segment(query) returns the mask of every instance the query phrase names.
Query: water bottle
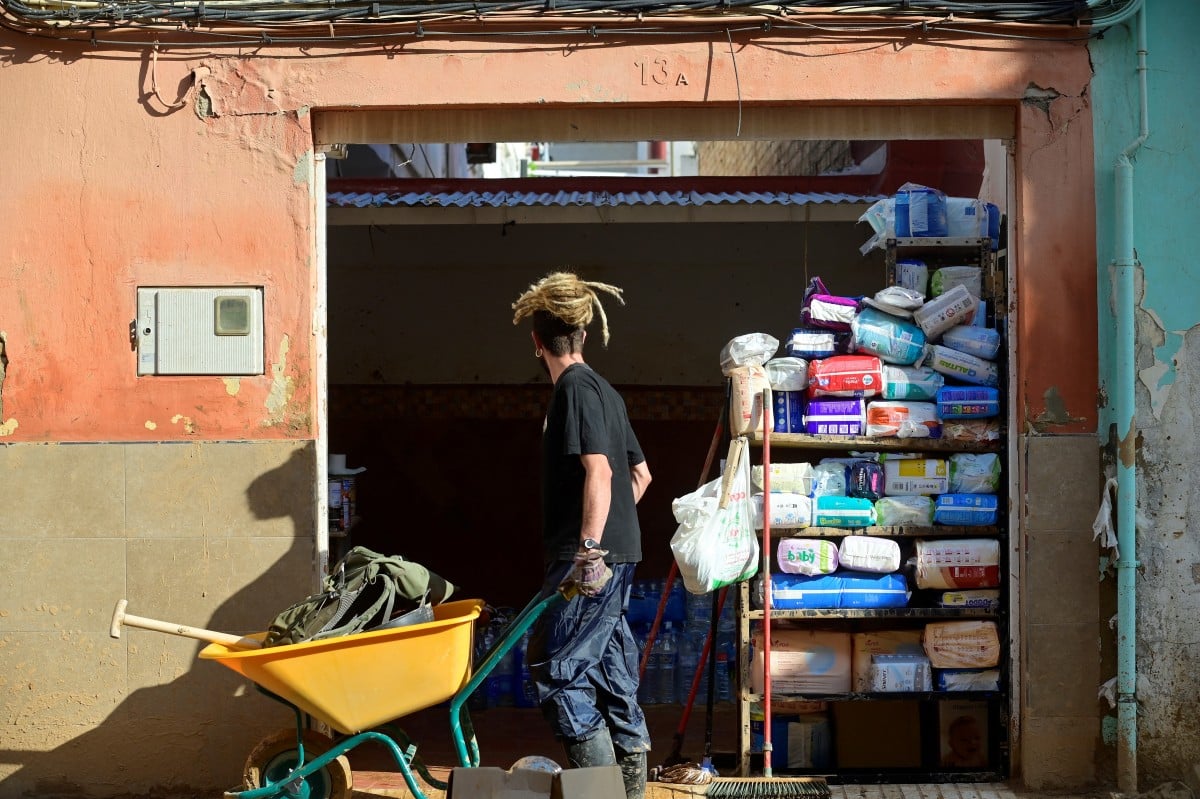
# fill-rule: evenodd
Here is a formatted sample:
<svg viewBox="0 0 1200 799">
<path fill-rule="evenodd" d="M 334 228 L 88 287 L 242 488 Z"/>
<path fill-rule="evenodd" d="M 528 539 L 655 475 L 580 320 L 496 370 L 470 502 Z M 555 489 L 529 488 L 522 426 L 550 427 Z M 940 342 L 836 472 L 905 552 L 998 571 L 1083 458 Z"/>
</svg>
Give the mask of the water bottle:
<svg viewBox="0 0 1200 799">
<path fill-rule="evenodd" d="M 646 666 L 638 687 L 638 700 L 640 704 L 645 705 L 654 704 L 653 689 L 657 673 L 657 661 L 652 648 L 650 656 L 646 658 Z M 647 630 L 639 629 L 634 632 L 638 643 L 639 655 L 639 665 L 647 647 Z"/>
<path fill-rule="evenodd" d="M 517 707 L 530 708 L 537 706 L 536 692 L 533 685 L 527 656 L 530 637 L 528 629 L 521 638 L 516 648 L 516 673 L 514 679 L 514 703 Z"/>
<path fill-rule="evenodd" d="M 736 666 L 736 647 L 734 641 L 727 637 L 719 636 L 717 644 L 717 665 L 716 702 L 732 702 L 734 698 L 733 693 L 733 671 Z"/>
<path fill-rule="evenodd" d="M 699 659 L 700 651 L 703 647 L 702 638 L 698 639 L 691 635 L 685 634 L 678 640 L 674 692 L 676 701 L 680 704 L 686 704 Z M 704 686 L 703 681 L 699 689 L 702 693 Z"/>
<path fill-rule="evenodd" d="M 671 622 L 664 622 L 658 638 L 655 643 L 653 658 L 657 659 L 658 663 L 652 692 L 653 702 L 659 704 L 668 704 L 674 702 L 674 683 L 676 652 L 675 634 Z"/>
</svg>

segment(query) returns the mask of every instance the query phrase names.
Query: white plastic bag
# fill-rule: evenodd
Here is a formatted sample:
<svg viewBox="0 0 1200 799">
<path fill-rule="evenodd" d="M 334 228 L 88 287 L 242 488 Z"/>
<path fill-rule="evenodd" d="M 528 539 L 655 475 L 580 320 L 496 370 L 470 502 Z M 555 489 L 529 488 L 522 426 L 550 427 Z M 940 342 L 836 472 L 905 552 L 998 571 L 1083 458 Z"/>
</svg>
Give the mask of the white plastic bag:
<svg viewBox="0 0 1200 799">
<path fill-rule="evenodd" d="M 764 333 L 751 333 L 738 336 L 730 340 L 722 350 L 719 357 L 722 373 L 729 377 L 733 369 L 746 366 L 761 366 L 774 356 L 780 346 L 777 338 Z"/>
<path fill-rule="evenodd" d="M 686 589 L 693 594 L 702 594 L 752 577 L 758 570 L 760 550 L 753 526 L 753 510 L 751 500 L 749 449 L 744 440 L 737 453 L 726 508 L 719 507 L 723 478 L 709 482 L 696 491 L 674 500 L 671 506 L 674 516 L 679 525 L 670 544 Z"/>
</svg>

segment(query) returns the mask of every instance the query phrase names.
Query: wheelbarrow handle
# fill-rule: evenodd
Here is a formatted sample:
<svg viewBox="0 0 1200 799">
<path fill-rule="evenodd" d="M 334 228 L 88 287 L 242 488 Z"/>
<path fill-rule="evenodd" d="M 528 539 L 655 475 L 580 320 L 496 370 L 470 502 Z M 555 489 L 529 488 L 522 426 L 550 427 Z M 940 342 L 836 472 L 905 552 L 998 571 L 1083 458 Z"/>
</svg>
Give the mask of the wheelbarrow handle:
<svg viewBox="0 0 1200 799">
<path fill-rule="evenodd" d="M 110 637 L 121 638 L 121 626 L 129 626 L 182 636 L 212 643 L 219 643 L 233 648 L 248 649 L 262 648 L 261 642 L 255 639 L 138 616 L 126 612 L 128 600 L 122 599 L 116 604 L 110 628 Z"/>
</svg>

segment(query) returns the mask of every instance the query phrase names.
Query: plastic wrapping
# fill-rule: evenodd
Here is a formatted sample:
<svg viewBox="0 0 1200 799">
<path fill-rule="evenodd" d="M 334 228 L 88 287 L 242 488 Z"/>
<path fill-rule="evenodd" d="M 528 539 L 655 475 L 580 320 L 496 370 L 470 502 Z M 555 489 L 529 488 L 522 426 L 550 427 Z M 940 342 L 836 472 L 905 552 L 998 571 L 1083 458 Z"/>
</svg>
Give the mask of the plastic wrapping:
<svg viewBox="0 0 1200 799">
<path fill-rule="evenodd" d="M 951 493 L 974 494 L 992 494 L 998 492 L 1000 487 L 1001 469 L 999 456 L 994 453 L 971 454 L 967 453 L 956 453 L 950 457 L 950 478 L 949 487 Z"/>
<path fill-rule="evenodd" d="M 814 466 L 814 481 L 813 494 L 814 498 L 822 496 L 846 496 L 848 485 L 848 464 L 842 463 L 822 463 Z"/>
<path fill-rule="evenodd" d="M 774 356 L 779 347 L 779 340 L 765 333 L 752 333 L 737 336 L 729 341 L 722 350 L 719 357 L 720 366 L 723 374 L 728 377 L 734 368 L 754 365 L 761 366 Z"/>
<path fill-rule="evenodd" d="M 804 417 L 804 431 L 810 435 L 853 436 L 862 435 L 865 428 L 865 402 L 862 398 L 842 399 L 825 399 L 810 399 L 806 405 Z"/>
<path fill-rule="evenodd" d="M 808 379 L 808 364 L 806 360 L 798 357 L 786 356 L 771 359 L 765 362 L 764 367 L 770 387 L 774 391 L 801 391 L 807 387 Z"/>
<path fill-rule="evenodd" d="M 998 516 L 998 496 L 988 494 L 962 494 L 944 493 L 937 497 L 935 505 L 935 524 L 962 526 L 988 526 L 996 524 Z"/>
<path fill-rule="evenodd" d="M 924 332 L 916 325 L 874 308 L 868 307 L 861 311 L 851 324 L 856 350 L 871 353 L 886 363 L 910 365 L 921 359 L 924 354 L 926 339 Z"/>
<path fill-rule="evenodd" d="M 993 387 L 979 386 L 945 386 L 937 392 L 936 401 L 938 414 L 943 420 L 956 419 L 971 419 L 993 417 L 999 415 L 999 390 Z"/>
</svg>

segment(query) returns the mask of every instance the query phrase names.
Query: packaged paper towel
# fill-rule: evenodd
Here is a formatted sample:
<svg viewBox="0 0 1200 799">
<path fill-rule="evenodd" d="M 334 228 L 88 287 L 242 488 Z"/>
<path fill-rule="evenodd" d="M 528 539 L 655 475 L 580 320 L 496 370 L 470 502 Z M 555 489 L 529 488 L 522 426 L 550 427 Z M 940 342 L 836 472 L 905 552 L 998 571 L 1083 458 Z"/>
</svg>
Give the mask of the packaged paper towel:
<svg viewBox="0 0 1200 799">
<path fill-rule="evenodd" d="M 999 665 L 1000 645 L 996 624 L 991 621 L 950 621 L 946 622 L 932 622 L 926 625 L 923 638 L 923 646 L 932 666 L 938 669 L 979 668 L 990 668 Z"/>
<path fill-rule="evenodd" d="M 889 573 L 897 571 L 900 567 L 901 559 L 899 544 L 893 539 L 873 536 L 853 535 L 844 538 L 839 548 L 839 561 L 842 568 L 873 573 Z"/>
</svg>

